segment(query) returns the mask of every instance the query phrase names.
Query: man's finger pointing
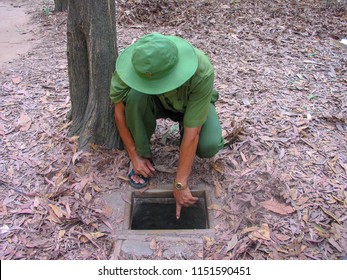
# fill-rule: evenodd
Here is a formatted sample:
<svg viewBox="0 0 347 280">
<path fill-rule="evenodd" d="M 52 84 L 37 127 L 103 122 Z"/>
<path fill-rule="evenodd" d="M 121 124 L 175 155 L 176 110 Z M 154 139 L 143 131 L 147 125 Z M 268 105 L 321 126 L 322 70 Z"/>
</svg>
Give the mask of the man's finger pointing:
<svg viewBox="0 0 347 280">
<path fill-rule="evenodd" d="M 182 207 L 179 203 L 176 203 L 176 218 L 177 220 L 180 219 L 180 215 Z"/>
</svg>

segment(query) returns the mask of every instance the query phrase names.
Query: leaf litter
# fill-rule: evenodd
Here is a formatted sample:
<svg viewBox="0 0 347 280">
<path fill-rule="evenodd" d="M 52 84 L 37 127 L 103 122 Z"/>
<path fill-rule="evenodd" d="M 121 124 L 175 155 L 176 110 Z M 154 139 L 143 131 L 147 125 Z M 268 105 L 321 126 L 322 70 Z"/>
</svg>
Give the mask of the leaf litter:
<svg viewBox="0 0 347 280">
<path fill-rule="evenodd" d="M 347 152 L 345 143 L 347 139 L 347 55 L 345 50 L 332 42 L 347 35 L 346 13 L 339 5 L 326 9 L 324 1 L 217 1 L 168 1 L 156 0 L 126 1 L 118 0 L 117 5 L 117 32 L 119 49 L 126 47 L 141 35 L 156 31 L 184 37 L 206 52 L 214 64 L 216 75 L 216 88 L 221 95 L 216 107 L 220 117 L 226 146 L 215 158 L 208 160 L 196 158 L 190 180 L 191 184 L 208 183 L 219 202 L 208 206 L 216 220 L 214 237 L 204 237 L 204 259 L 339 259 L 347 255 Z M 34 21 L 41 23 L 32 31 L 46 38 L 22 58 L 12 62 L 10 67 L 1 68 L 0 137 L 0 203 L 0 259 L 110 259 L 113 246 L 112 226 L 108 221 L 113 211 L 102 199 L 102 195 L 109 190 L 115 191 L 128 186 L 126 176 L 129 161 L 124 151 L 108 151 L 94 145 L 88 153 L 79 151 L 74 138 L 67 138 L 69 103 L 66 52 L 66 13 L 44 15 L 39 12 L 40 1 L 33 1 L 31 13 Z M 171 121 L 161 120 L 152 139 L 154 156 L 158 171 L 151 182 L 155 186 L 173 180 L 172 172 L 176 170 L 178 161 L 179 133 Z M 165 258 L 162 251 L 165 246 L 153 238 L 150 245 L 156 254 L 142 258 Z"/>
</svg>

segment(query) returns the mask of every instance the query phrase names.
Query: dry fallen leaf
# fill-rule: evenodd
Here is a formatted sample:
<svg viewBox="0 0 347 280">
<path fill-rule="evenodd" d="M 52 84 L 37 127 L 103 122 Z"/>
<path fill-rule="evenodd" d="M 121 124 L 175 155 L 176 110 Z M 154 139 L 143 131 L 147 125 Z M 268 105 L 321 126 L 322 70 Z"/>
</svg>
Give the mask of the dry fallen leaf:
<svg viewBox="0 0 347 280">
<path fill-rule="evenodd" d="M 220 205 L 214 204 L 212 204 L 208 206 L 208 209 L 211 210 L 222 211 L 222 207 Z"/>
<path fill-rule="evenodd" d="M 155 165 L 154 167 L 157 171 L 165 173 L 174 174 L 177 172 L 177 168 L 172 168 L 174 167 L 169 168 L 163 165 Z"/>
<path fill-rule="evenodd" d="M 93 239 L 95 239 L 105 236 L 105 233 L 99 232 L 91 232 L 90 235 L 91 235 Z"/>
<path fill-rule="evenodd" d="M 242 151 L 240 151 L 240 155 L 243 161 L 243 162 L 247 163 L 248 160 Z"/>
<path fill-rule="evenodd" d="M 301 196 L 303 197 L 301 197 L 296 201 L 296 205 L 300 206 L 305 204 L 309 199 L 309 197 Z"/>
<path fill-rule="evenodd" d="M 73 155 L 72 159 L 72 163 L 75 164 L 76 164 L 76 162 L 80 159 L 82 154 L 83 154 L 83 151 L 81 150 L 79 151 L 78 151 Z"/>
<path fill-rule="evenodd" d="M 258 229 L 260 227 L 254 226 L 246 228 L 241 231 L 241 235 L 243 235 L 247 233 L 252 232 Z"/>
<path fill-rule="evenodd" d="M 58 206 L 51 204 L 49 204 L 49 206 L 54 212 L 54 213 L 58 218 L 62 218 L 64 215 L 65 211 L 61 210 Z"/>
<path fill-rule="evenodd" d="M 5 126 L 4 125 L 0 123 L 0 136 L 4 136 L 5 134 Z"/>
<path fill-rule="evenodd" d="M 66 214 L 66 218 L 69 219 L 71 218 L 71 210 L 70 206 L 68 202 L 65 203 Z"/>
<path fill-rule="evenodd" d="M 37 196 L 35 196 L 34 201 L 34 207 L 37 208 L 40 204 L 40 198 Z"/>
<path fill-rule="evenodd" d="M 331 237 L 331 238 L 328 239 L 328 242 L 341 253 L 344 251 L 340 245 L 336 240 Z"/>
<path fill-rule="evenodd" d="M 8 215 L 8 211 L 6 205 L 2 205 L 2 207 L 0 207 L 0 216 L 4 216 Z"/>
<path fill-rule="evenodd" d="M 309 212 L 307 208 L 305 209 L 304 209 L 303 213 L 303 217 L 302 218 L 305 223 L 308 223 L 309 217 Z"/>
<path fill-rule="evenodd" d="M 206 247 L 210 247 L 214 245 L 215 244 L 215 240 L 212 238 L 208 236 L 205 236 L 203 237 Z"/>
<path fill-rule="evenodd" d="M 60 224 L 62 223 L 61 219 L 58 217 L 57 216 L 53 211 L 50 211 L 48 218 L 49 220 L 55 223 Z"/>
<path fill-rule="evenodd" d="M 67 230 L 60 230 L 58 233 L 58 239 L 60 239 L 65 235 L 66 231 Z"/>
<path fill-rule="evenodd" d="M 113 210 L 111 206 L 107 205 L 102 209 L 102 213 L 105 217 L 110 218 L 112 214 Z"/>
<path fill-rule="evenodd" d="M 324 209 L 326 208 L 320 206 L 321 210 L 326 214 L 332 218 L 339 224 L 341 224 L 341 222 L 332 212 L 327 209 Z"/>
<path fill-rule="evenodd" d="M 30 129 L 32 122 L 31 118 L 25 113 L 23 111 L 20 115 L 20 116 L 17 123 L 18 123 L 19 128 L 20 126 L 20 131 L 28 131 Z"/>
<path fill-rule="evenodd" d="M 280 203 L 277 201 L 273 199 L 272 199 L 260 203 L 260 205 L 266 209 L 281 215 L 287 215 L 292 213 L 296 210 L 292 207 L 285 204 Z"/>
<path fill-rule="evenodd" d="M 89 182 L 89 178 L 87 177 L 85 177 L 81 179 L 81 181 L 77 184 L 75 186 L 76 191 L 80 192 L 81 193 L 82 193 L 84 189 L 87 185 Z"/>
<path fill-rule="evenodd" d="M 89 240 L 85 235 L 81 235 L 79 238 L 79 239 L 82 243 L 86 243 L 90 241 Z"/>
<path fill-rule="evenodd" d="M 321 226 L 315 223 L 313 223 L 313 226 L 315 230 L 316 230 L 318 235 L 322 237 L 327 238 L 329 235 L 325 229 Z"/>
<path fill-rule="evenodd" d="M 154 249 L 155 251 L 157 247 L 157 243 L 155 238 L 153 238 L 150 243 L 150 249 L 154 251 Z"/>
<path fill-rule="evenodd" d="M 212 168 L 218 172 L 218 173 L 223 174 L 224 174 L 224 168 L 225 168 L 222 162 L 220 161 L 216 161 L 211 164 Z"/>
<path fill-rule="evenodd" d="M 262 224 L 261 227 L 254 231 L 250 233 L 249 233 L 248 237 L 253 241 L 255 241 L 259 239 L 268 240 L 270 240 L 270 230 L 268 224 Z"/>
<path fill-rule="evenodd" d="M 290 236 L 285 235 L 283 234 L 277 233 L 273 234 L 275 235 L 275 237 L 281 241 L 285 241 L 290 239 Z"/>
<path fill-rule="evenodd" d="M 227 249 L 226 252 L 228 252 L 232 250 L 237 244 L 238 240 L 238 238 L 236 234 L 234 234 L 231 239 L 228 243 Z"/>
<path fill-rule="evenodd" d="M 23 78 L 21 77 L 13 77 L 12 80 L 13 83 L 16 84 L 22 83 L 21 82 Z"/>
<path fill-rule="evenodd" d="M 123 180 L 128 182 L 129 180 L 130 179 L 121 175 L 117 175 L 116 178 Z"/>
<path fill-rule="evenodd" d="M 88 202 L 90 202 L 92 199 L 92 195 L 88 192 L 87 192 L 84 197 L 84 199 Z"/>
<path fill-rule="evenodd" d="M 0 233 L 3 234 L 7 233 L 11 230 L 10 229 L 8 225 L 2 225 L 4 226 L 0 227 Z"/>
<path fill-rule="evenodd" d="M 292 200 L 296 201 L 298 197 L 298 190 L 295 188 L 291 188 L 293 189 L 290 189 L 289 193 L 291 198 L 292 198 Z"/>
<path fill-rule="evenodd" d="M 218 179 L 216 178 L 214 178 L 214 188 L 215 186 L 214 190 L 215 196 L 216 198 L 220 198 L 223 191 L 222 187 Z"/>
<path fill-rule="evenodd" d="M 98 186 L 93 184 L 92 187 L 96 192 L 100 192 L 101 190 L 99 186 L 98 188 Z"/>
<path fill-rule="evenodd" d="M 97 243 L 95 243 L 94 239 L 91 233 L 85 232 L 80 236 L 79 240 L 83 243 L 87 243 L 89 241 L 95 246 L 98 248 L 100 248 Z"/>
</svg>

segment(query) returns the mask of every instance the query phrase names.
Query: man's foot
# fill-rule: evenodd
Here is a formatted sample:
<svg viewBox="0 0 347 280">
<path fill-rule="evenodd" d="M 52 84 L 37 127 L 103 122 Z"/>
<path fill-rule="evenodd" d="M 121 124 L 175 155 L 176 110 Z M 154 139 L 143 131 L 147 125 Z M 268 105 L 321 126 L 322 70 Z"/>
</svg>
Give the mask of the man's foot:
<svg viewBox="0 0 347 280">
<path fill-rule="evenodd" d="M 146 178 L 141 175 L 137 175 L 133 169 L 130 169 L 132 170 L 128 173 L 128 177 L 130 185 L 135 188 L 138 189 L 144 188 L 148 183 L 149 182 L 149 178 Z"/>
</svg>

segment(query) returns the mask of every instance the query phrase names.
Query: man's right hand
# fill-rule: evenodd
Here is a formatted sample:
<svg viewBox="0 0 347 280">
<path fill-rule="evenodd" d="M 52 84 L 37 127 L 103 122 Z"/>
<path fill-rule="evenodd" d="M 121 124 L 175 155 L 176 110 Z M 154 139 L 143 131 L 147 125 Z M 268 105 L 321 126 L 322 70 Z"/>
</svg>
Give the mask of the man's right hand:
<svg viewBox="0 0 347 280">
<path fill-rule="evenodd" d="M 139 156 L 136 151 L 134 140 L 127 126 L 125 118 L 125 106 L 123 102 L 119 102 L 115 104 L 114 116 L 115 120 L 119 133 L 127 151 L 132 163 L 132 167 L 136 175 L 133 175 L 132 178 L 136 183 L 144 183 L 144 180 L 140 177 L 138 175 L 141 175 L 146 178 L 153 176 L 153 173 L 155 170 L 149 159 Z"/>
<path fill-rule="evenodd" d="M 133 168 L 135 172 L 135 174 L 140 175 L 141 175 L 146 178 L 152 177 L 154 173 L 155 169 L 149 159 L 145 158 L 142 157 L 137 155 L 132 160 L 131 158 Z M 142 179 L 138 176 L 134 175 L 134 176 L 132 179 L 137 183 L 143 183 L 143 179 Z"/>
</svg>

